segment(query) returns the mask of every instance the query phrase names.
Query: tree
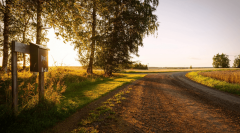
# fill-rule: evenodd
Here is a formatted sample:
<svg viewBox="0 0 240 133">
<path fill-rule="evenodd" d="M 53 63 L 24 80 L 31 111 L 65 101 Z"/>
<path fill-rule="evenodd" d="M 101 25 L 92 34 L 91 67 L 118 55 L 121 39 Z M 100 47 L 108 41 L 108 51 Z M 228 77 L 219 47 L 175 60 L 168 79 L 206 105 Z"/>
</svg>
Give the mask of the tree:
<svg viewBox="0 0 240 133">
<path fill-rule="evenodd" d="M 219 52 L 216 56 L 215 54 L 213 58 L 213 63 L 212 64 L 214 68 L 229 68 L 230 67 L 229 63 L 230 61 L 228 57 L 228 55 L 222 53 L 220 56 Z"/>
<path fill-rule="evenodd" d="M 235 57 L 233 65 L 234 68 L 240 68 L 240 55 L 239 55 Z"/>
<path fill-rule="evenodd" d="M 37 18 L 35 17 L 37 13 L 37 6 L 39 2 L 34 0 L 7 0 L 5 1 L 1 1 L 0 4 L 0 13 L 2 17 L 3 15 L 3 23 L 7 25 L 4 26 L 4 46 L 3 50 L 7 51 L 8 55 L 8 56 L 5 55 L 3 59 L 3 66 L 4 72 L 7 68 L 7 65 L 10 59 L 9 57 L 10 53 L 9 49 L 10 43 L 13 39 L 19 42 L 26 43 L 31 42 L 36 39 L 39 43 L 39 38 L 41 39 L 40 43 L 45 43 L 49 40 L 46 38 L 47 32 L 48 31 L 41 32 L 43 34 L 38 34 L 38 36 L 36 32 L 37 30 Z M 23 69 L 26 65 L 25 55 L 21 53 L 18 53 L 18 61 L 23 61 Z M 41 26 L 38 26 L 38 32 L 40 28 L 41 31 L 42 31 Z M 42 19 L 46 18 L 45 16 L 41 16 L 43 17 L 39 17 Z M 6 16 L 6 10 L 8 10 L 8 14 Z M 8 46 L 5 46 L 6 42 L 8 42 Z M 45 1 L 41 0 L 42 4 Z M 5 66 L 6 63 L 6 68 Z"/>
<path fill-rule="evenodd" d="M 14 24 L 13 26 L 14 28 L 15 35 L 12 37 L 11 38 L 17 41 L 21 42 L 25 44 L 28 44 L 29 42 L 33 42 L 36 37 L 36 31 L 35 26 L 36 24 L 34 16 L 36 8 L 31 0 L 21 0 L 21 2 L 18 2 L 14 8 L 14 16 L 15 20 L 13 20 Z M 26 67 L 26 63 L 29 62 L 29 58 L 28 57 L 26 61 L 26 57 L 27 57 L 25 53 L 18 53 L 20 56 L 20 58 L 17 58 L 21 61 L 23 61 L 23 69 L 27 68 Z"/>
<path fill-rule="evenodd" d="M 9 52 L 8 54 L 9 50 L 9 34 L 10 20 L 9 22 L 11 10 L 12 0 L 6 0 L 4 4 L 4 2 L 1 2 L 1 10 L 2 10 L 4 15 L 3 16 L 4 30 L 3 34 L 4 38 L 3 47 L 3 56 L 2 71 L 6 72 L 5 73 L 7 72 L 8 56 Z"/>
<path fill-rule="evenodd" d="M 105 29 L 105 33 L 99 36 L 100 40 L 99 40 L 101 48 L 97 53 L 97 57 L 96 65 L 101 65 L 105 72 L 105 76 L 111 76 L 115 68 L 118 68 L 119 64 L 129 63 L 131 58 L 131 54 L 138 55 L 138 50 L 139 46 L 143 46 L 142 40 L 145 35 L 154 34 L 158 27 L 157 16 L 153 14 L 158 4 L 158 0 L 144 0 L 144 3 L 137 0 L 122 1 L 120 0 L 109 0 L 106 2 L 104 2 L 107 9 L 103 14 Z"/>
<path fill-rule="evenodd" d="M 58 35 L 60 35 L 64 40 L 65 41 L 71 41 L 74 46 L 74 49 L 77 49 L 78 51 L 79 62 L 84 66 L 87 67 L 87 73 L 92 74 L 93 72 L 92 70 L 95 58 L 95 53 L 98 48 L 97 48 L 99 43 L 96 42 L 96 37 L 97 39 L 99 34 L 102 30 L 102 25 L 101 27 L 100 23 L 102 16 L 100 15 L 103 9 L 101 5 L 106 0 L 92 0 L 84 1 L 76 0 L 72 0 L 67 2 L 65 1 L 61 1 L 57 3 L 52 3 L 56 8 L 53 10 L 51 18 L 49 18 L 51 21 L 52 26 L 58 30 L 57 36 Z M 64 7 L 58 8 L 58 5 L 65 5 Z"/>
<path fill-rule="evenodd" d="M 91 51 L 89 63 L 87 70 L 87 73 L 92 74 L 93 74 L 92 67 L 93 67 L 93 63 L 95 50 L 95 38 L 94 40 L 95 35 L 96 21 L 96 0 L 93 0 L 93 4 L 92 19 L 92 37 L 91 41 L 92 39 L 91 47 Z"/>
</svg>

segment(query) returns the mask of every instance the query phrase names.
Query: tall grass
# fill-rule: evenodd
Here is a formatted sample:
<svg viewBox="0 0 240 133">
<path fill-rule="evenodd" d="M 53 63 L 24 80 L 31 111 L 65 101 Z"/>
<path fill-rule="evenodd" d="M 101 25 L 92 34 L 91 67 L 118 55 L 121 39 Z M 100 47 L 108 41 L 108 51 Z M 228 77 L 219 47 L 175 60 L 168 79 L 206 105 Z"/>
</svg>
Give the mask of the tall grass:
<svg viewBox="0 0 240 133">
<path fill-rule="evenodd" d="M 198 73 L 203 76 L 210 77 L 216 79 L 225 81 L 231 83 L 236 83 L 240 84 L 240 70 L 227 70 L 223 71 L 219 71 L 203 72 Z"/>
<path fill-rule="evenodd" d="M 0 132 L 40 132 L 47 128 L 52 126 L 56 123 L 64 119 L 89 103 L 105 94 L 114 89 L 122 85 L 133 81 L 144 76 L 145 75 L 133 75 L 115 74 L 114 77 L 104 77 L 103 72 L 99 71 L 94 71 L 95 75 L 89 75 L 83 70 L 77 70 L 69 69 L 62 67 L 51 67 L 49 72 L 45 73 L 44 77 L 45 87 L 45 101 L 41 103 L 38 102 L 38 77 L 33 75 L 29 71 L 18 72 L 18 91 L 19 111 L 17 117 L 14 117 L 11 113 L 11 77 L 7 74 L 0 74 L 0 78 L 2 82 L 1 89 L 4 89 L 5 95 L 5 104 L 0 104 Z"/>
<path fill-rule="evenodd" d="M 23 109 L 27 109 L 30 108 L 34 106 L 38 103 L 38 76 L 33 76 L 31 72 L 27 71 L 21 71 L 23 72 L 18 72 L 18 92 L 19 114 Z M 55 67 L 57 68 L 51 68 L 51 70 L 47 73 L 45 73 L 45 79 L 44 77 L 45 87 L 45 99 L 51 102 L 55 103 L 59 103 L 62 96 L 62 93 L 66 90 L 66 86 L 64 84 L 64 75 L 66 74 L 62 74 L 67 71 L 63 68 L 59 68 Z M 11 82 L 12 84 L 11 77 L 9 74 L 1 74 L 1 80 L 3 81 L 3 85 L 2 89 L 6 90 L 5 91 L 7 108 L 11 108 L 9 107 L 12 103 L 11 99 L 12 99 L 11 95 L 12 89 Z"/>
</svg>

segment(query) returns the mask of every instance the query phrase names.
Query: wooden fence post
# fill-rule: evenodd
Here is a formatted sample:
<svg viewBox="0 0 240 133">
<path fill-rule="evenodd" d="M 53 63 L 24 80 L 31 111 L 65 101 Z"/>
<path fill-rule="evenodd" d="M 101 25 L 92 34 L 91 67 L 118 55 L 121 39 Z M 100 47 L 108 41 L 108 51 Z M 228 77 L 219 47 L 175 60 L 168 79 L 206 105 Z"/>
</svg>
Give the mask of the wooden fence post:
<svg viewBox="0 0 240 133">
<path fill-rule="evenodd" d="M 44 99 L 44 72 L 39 72 L 39 102 L 42 102 Z"/>
<path fill-rule="evenodd" d="M 12 106 L 14 115 L 17 115 L 18 109 L 18 91 L 17 76 L 17 52 L 15 50 L 15 41 L 12 41 L 12 58 L 11 62 L 12 72 Z"/>
</svg>

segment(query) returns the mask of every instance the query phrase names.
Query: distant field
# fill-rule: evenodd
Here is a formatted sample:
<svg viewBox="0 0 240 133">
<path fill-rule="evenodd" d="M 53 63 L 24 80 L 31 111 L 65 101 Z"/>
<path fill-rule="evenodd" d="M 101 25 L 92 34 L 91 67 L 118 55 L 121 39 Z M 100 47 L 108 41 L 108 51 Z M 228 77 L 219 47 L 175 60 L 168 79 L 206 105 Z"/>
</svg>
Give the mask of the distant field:
<svg viewBox="0 0 240 133">
<path fill-rule="evenodd" d="M 213 78 L 216 79 L 225 81 L 231 83 L 236 83 L 240 84 L 240 69 L 238 70 L 231 70 L 219 71 L 203 72 L 199 73 L 200 75 Z"/>
<path fill-rule="evenodd" d="M 217 69 L 219 70 L 214 70 L 196 71 L 190 72 L 186 74 L 187 75 L 185 76 L 194 81 L 210 87 L 223 91 L 238 95 L 240 96 L 240 86 L 239 82 L 240 76 L 240 69 Z"/>
<path fill-rule="evenodd" d="M 162 68 L 154 67 L 150 67 L 149 70 L 133 69 L 125 69 L 119 73 L 154 73 L 169 72 L 174 72 L 189 71 L 197 71 L 212 70 L 227 69 L 235 69 L 233 68 L 196 68 L 190 69 L 184 68 L 178 67 L 180 68 L 175 67 L 177 68 Z M 75 70 L 83 70 L 83 71 L 87 69 L 82 68 L 84 67 L 78 66 L 56 66 L 60 68 L 65 68 Z M 103 70 L 99 69 L 94 69 L 94 71 L 101 72 L 103 73 Z M 50 69 L 53 68 L 55 67 L 50 67 Z"/>
<path fill-rule="evenodd" d="M 214 70 L 217 68 L 204 68 L 190 69 L 159 69 L 155 68 L 157 69 L 142 70 L 132 69 L 126 69 L 122 72 L 125 73 L 153 73 L 168 72 L 176 72 L 187 71 L 191 71 L 206 70 Z"/>
</svg>

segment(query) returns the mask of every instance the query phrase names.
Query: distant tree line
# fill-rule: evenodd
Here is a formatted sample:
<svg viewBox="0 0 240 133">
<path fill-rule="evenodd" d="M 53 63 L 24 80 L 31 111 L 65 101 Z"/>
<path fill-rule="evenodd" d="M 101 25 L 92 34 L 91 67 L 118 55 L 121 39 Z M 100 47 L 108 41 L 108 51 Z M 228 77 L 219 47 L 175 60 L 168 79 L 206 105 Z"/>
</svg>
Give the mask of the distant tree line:
<svg viewBox="0 0 240 133">
<path fill-rule="evenodd" d="M 139 62 L 140 63 L 136 62 L 128 62 L 130 63 L 120 64 L 117 68 L 116 66 L 113 70 L 113 72 L 118 72 L 124 69 L 137 69 L 148 70 L 148 66 L 143 64 Z M 93 68 L 97 69 L 101 69 L 101 67 L 96 65 L 94 65 Z M 88 67 L 89 66 L 84 66 L 82 67 L 86 69 Z"/>
<path fill-rule="evenodd" d="M 221 54 L 217 53 L 219 54 L 214 55 L 213 59 L 213 63 L 212 64 L 214 68 L 229 68 L 230 66 L 229 62 L 230 64 L 229 56 L 223 53 Z M 239 55 L 235 57 L 234 62 L 232 67 L 235 68 L 240 68 L 240 55 Z"/>
<path fill-rule="evenodd" d="M 141 62 L 137 63 L 133 63 L 125 67 L 125 69 L 139 69 L 148 70 L 148 66 L 140 63 Z"/>
<path fill-rule="evenodd" d="M 153 13 L 158 5 L 159 0 L 90 0 L 5 0 L 0 1 L 1 31 L 3 31 L 0 38 L 0 48 L 2 48 L 3 64 L 2 71 L 7 71 L 7 66 L 9 63 L 11 49 L 11 41 L 14 40 L 24 43 L 36 41 L 37 44 L 46 45 L 49 40 L 46 36 L 48 31 L 43 27 L 53 27 L 57 36 L 63 38 L 64 42 L 71 42 L 71 45 L 74 45 L 74 49 L 78 51 L 78 60 L 83 66 L 87 66 L 87 72 L 92 75 L 94 66 L 102 68 L 105 72 L 105 75 L 111 76 L 114 69 L 126 64 L 126 65 L 130 64 L 131 54 L 138 55 L 138 48 L 143 45 L 142 39 L 147 35 L 154 34 L 157 30 L 159 25 L 157 21 L 157 16 Z M 27 57 L 23 54 L 19 54 L 19 60 L 23 60 L 23 66 L 26 67 Z"/>
</svg>

